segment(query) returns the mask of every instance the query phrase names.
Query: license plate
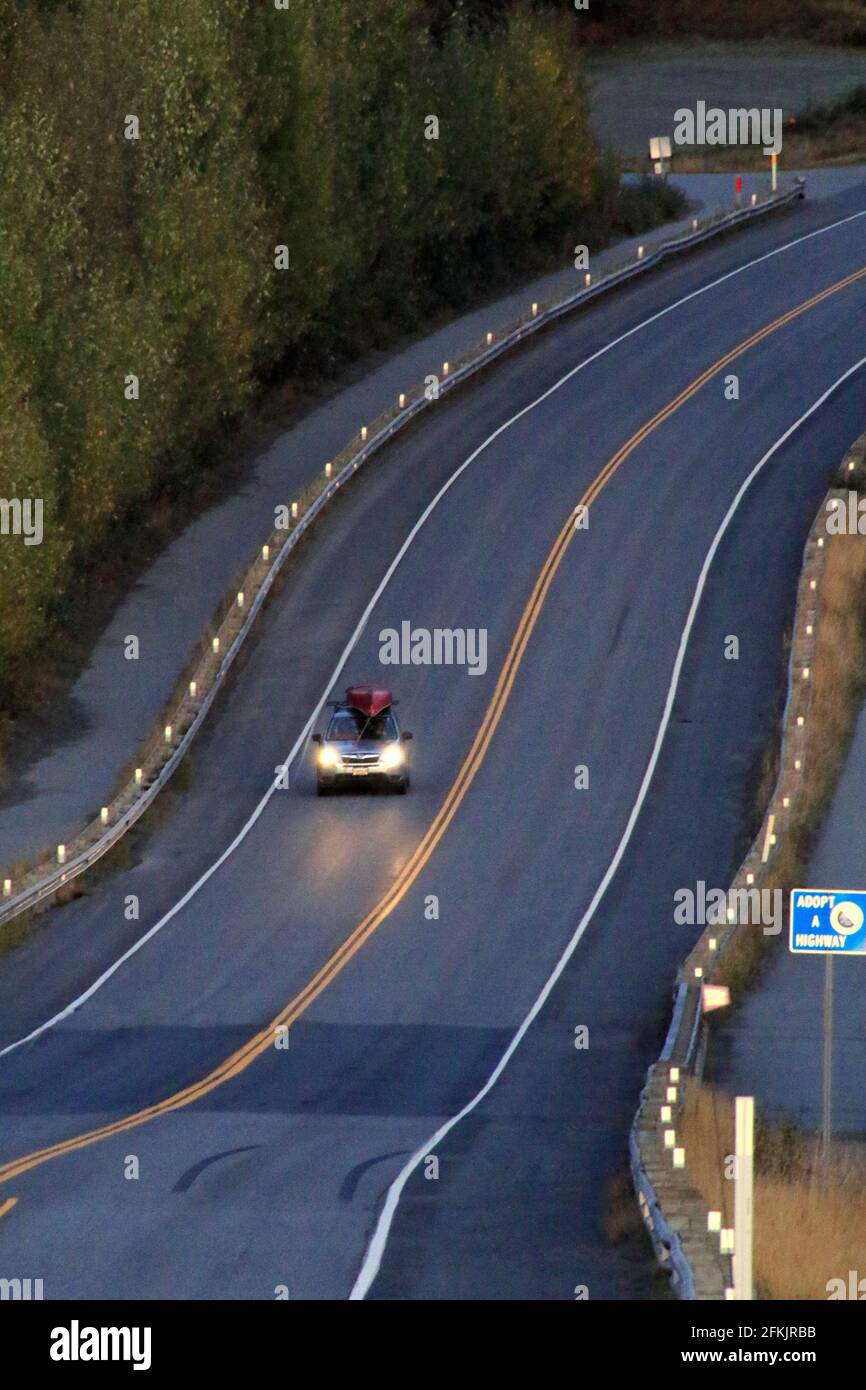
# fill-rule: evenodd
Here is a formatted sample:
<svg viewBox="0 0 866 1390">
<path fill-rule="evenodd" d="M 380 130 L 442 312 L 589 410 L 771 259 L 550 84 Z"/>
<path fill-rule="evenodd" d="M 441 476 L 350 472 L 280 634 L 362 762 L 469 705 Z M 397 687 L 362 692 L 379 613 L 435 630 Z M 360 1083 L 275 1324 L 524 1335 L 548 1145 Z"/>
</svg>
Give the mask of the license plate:
<svg viewBox="0 0 866 1390">
<path fill-rule="evenodd" d="M 352 769 L 351 770 L 353 776 L 364 776 L 368 775 L 368 769 L 364 767 L 357 767 Z"/>
</svg>

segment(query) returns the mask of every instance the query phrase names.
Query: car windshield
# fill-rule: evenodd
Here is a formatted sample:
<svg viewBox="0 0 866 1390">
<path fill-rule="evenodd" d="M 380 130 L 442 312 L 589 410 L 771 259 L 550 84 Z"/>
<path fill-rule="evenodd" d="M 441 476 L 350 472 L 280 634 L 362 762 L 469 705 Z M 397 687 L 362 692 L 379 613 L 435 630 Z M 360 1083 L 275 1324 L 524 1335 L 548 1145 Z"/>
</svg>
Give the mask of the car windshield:
<svg viewBox="0 0 866 1390">
<path fill-rule="evenodd" d="M 387 710 L 371 718 L 354 709 L 342 709 L 336 711 L 332 717 L 326 736 L 326 741 L 355 741 L 360 738 L 373 741 L 395 741 L 399 737 L 395 718 L 391 711 Z"/>
</svg>

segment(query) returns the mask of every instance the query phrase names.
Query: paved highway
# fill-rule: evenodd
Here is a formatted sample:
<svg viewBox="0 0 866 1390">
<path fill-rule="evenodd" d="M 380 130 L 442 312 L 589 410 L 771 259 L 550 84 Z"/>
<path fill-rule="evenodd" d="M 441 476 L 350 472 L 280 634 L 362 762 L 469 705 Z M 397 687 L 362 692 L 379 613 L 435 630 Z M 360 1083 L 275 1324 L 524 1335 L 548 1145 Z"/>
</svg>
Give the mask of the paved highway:
<svg viewBox="0 0 866 1390">
<path fill-rule="evenodd" d="M 0 973 L 0 1275 L 44 1279 L 46 1297 L 272 1298 L 283 1287 L 295 1298 L 516 1298 L 653 1297 L 658 1285 L 649 1255 L 604 1236 L 610 1184 L 624 1168 L 627 1132 L 643 1075 L 664 1034 L 673 973 L 697 931 L 673 926 L 673 891 L 700 879 L 725 887 L 743 844 L 743 808 L 780 699 L 782 632 L 791 612 L 803 540 L 829 475 L 866 416 L 866 369 L 850 374 L 819 409 L 811 407 L 865 355 L 866 187 L 729 238 L 548 332 L 436 410 L 351 486 L 293 566 L 194 756 L 192 786 L 154 826 L 138 861 L 44 922 Z M 414 737 L 412 794 L 315 799 L 307 724 L 319 701 L 351 680 L 389 676 Z M 486 628 L 489 667 L 482 677 L 457 667 L 379 666 L 379 632 L 407 620 L 416 628 Z M 678 652 L 709 551 L 742 484 L 760 459 L 809 411 L 755 478 L 717 546 L 679 670 Z M 474 1103 L 561 962 L 559 977 L 495 1084 Z M 393 1212 L 385 1197 L 412 1154 L 433 1154 L 410 1174 Z M 289 789 L 268 793 L 277 767 L 300 740 Z M 589 529 L 575 531 L 570 517 L 589 498 Z M 740 661 L 724 660 L 724 636 L 740 636 Z M 430 1149 L 430 1137 L 466 1107 L 469 1113 Z M 676 668 L 678 677 L 663 742 L 657 744 Z M 589 789 L 575 790 L 576 766 L 589 767 Z M 724 395 L 729 374 L 739 376 L 740 400 Z M 574 1048 L 579 1026 L 588 1028 L 589 1048 Z M 125 920 L 134 894 L 141 919 Z"/>
</svg>

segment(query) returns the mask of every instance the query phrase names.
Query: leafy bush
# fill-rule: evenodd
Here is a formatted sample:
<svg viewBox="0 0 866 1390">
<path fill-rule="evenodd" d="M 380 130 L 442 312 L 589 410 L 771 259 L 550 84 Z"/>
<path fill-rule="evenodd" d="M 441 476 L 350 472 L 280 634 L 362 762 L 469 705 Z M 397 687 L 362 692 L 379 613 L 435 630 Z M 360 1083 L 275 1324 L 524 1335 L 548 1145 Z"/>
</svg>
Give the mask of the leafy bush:
<svg viewBox="0 0 866 1390">
<path fill-rule="evenodd" d="M 109 538 L 117 545 L 161 492 L 184 489 L 202 475 L 210 447 L 267 379 L 317 373 L 423 322 L 426 315 L 549 259 L 552 250 L 606 236 L 619 217 L 631 230 L 642 217 L 642 194 L 630 190 L 619 207 L 617 170 L 600 158 L 588 131 L 585 93 L 573 44 L 574 18 L 496 2 L 428 5 L 425 0 L 295 0 L 284 11 L 260 0 L 33 0 L 0 0 L 0 310 L 0 497 L 40 496 L 45 502 L 45 540 L 40 548 L 0 536 L 0 700 L 8 702 L 33 649 L 70 614 L 84 577 Z M 289 247 L 289 270 L 275 268 L 275 247 Z M 439 119 L 439 139 L 424 138 L 429 116 Z"/>
</svg>

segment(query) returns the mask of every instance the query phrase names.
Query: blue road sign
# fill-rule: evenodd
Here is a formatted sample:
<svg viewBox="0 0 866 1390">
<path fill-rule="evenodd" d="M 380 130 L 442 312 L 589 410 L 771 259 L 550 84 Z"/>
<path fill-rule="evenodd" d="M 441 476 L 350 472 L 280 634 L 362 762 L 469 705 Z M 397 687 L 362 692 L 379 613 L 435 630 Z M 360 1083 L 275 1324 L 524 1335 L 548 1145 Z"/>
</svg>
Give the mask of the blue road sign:
<svg viewBox="0 0 866 1390">
<path fill-rule="evenodd" d="M 789 948 L 792 953 L 838 955 L 866 954 L 866 891 L 829 890 L 825 889 L 793 889 L 790 898 L 790 921 Z"/>
</svg>

